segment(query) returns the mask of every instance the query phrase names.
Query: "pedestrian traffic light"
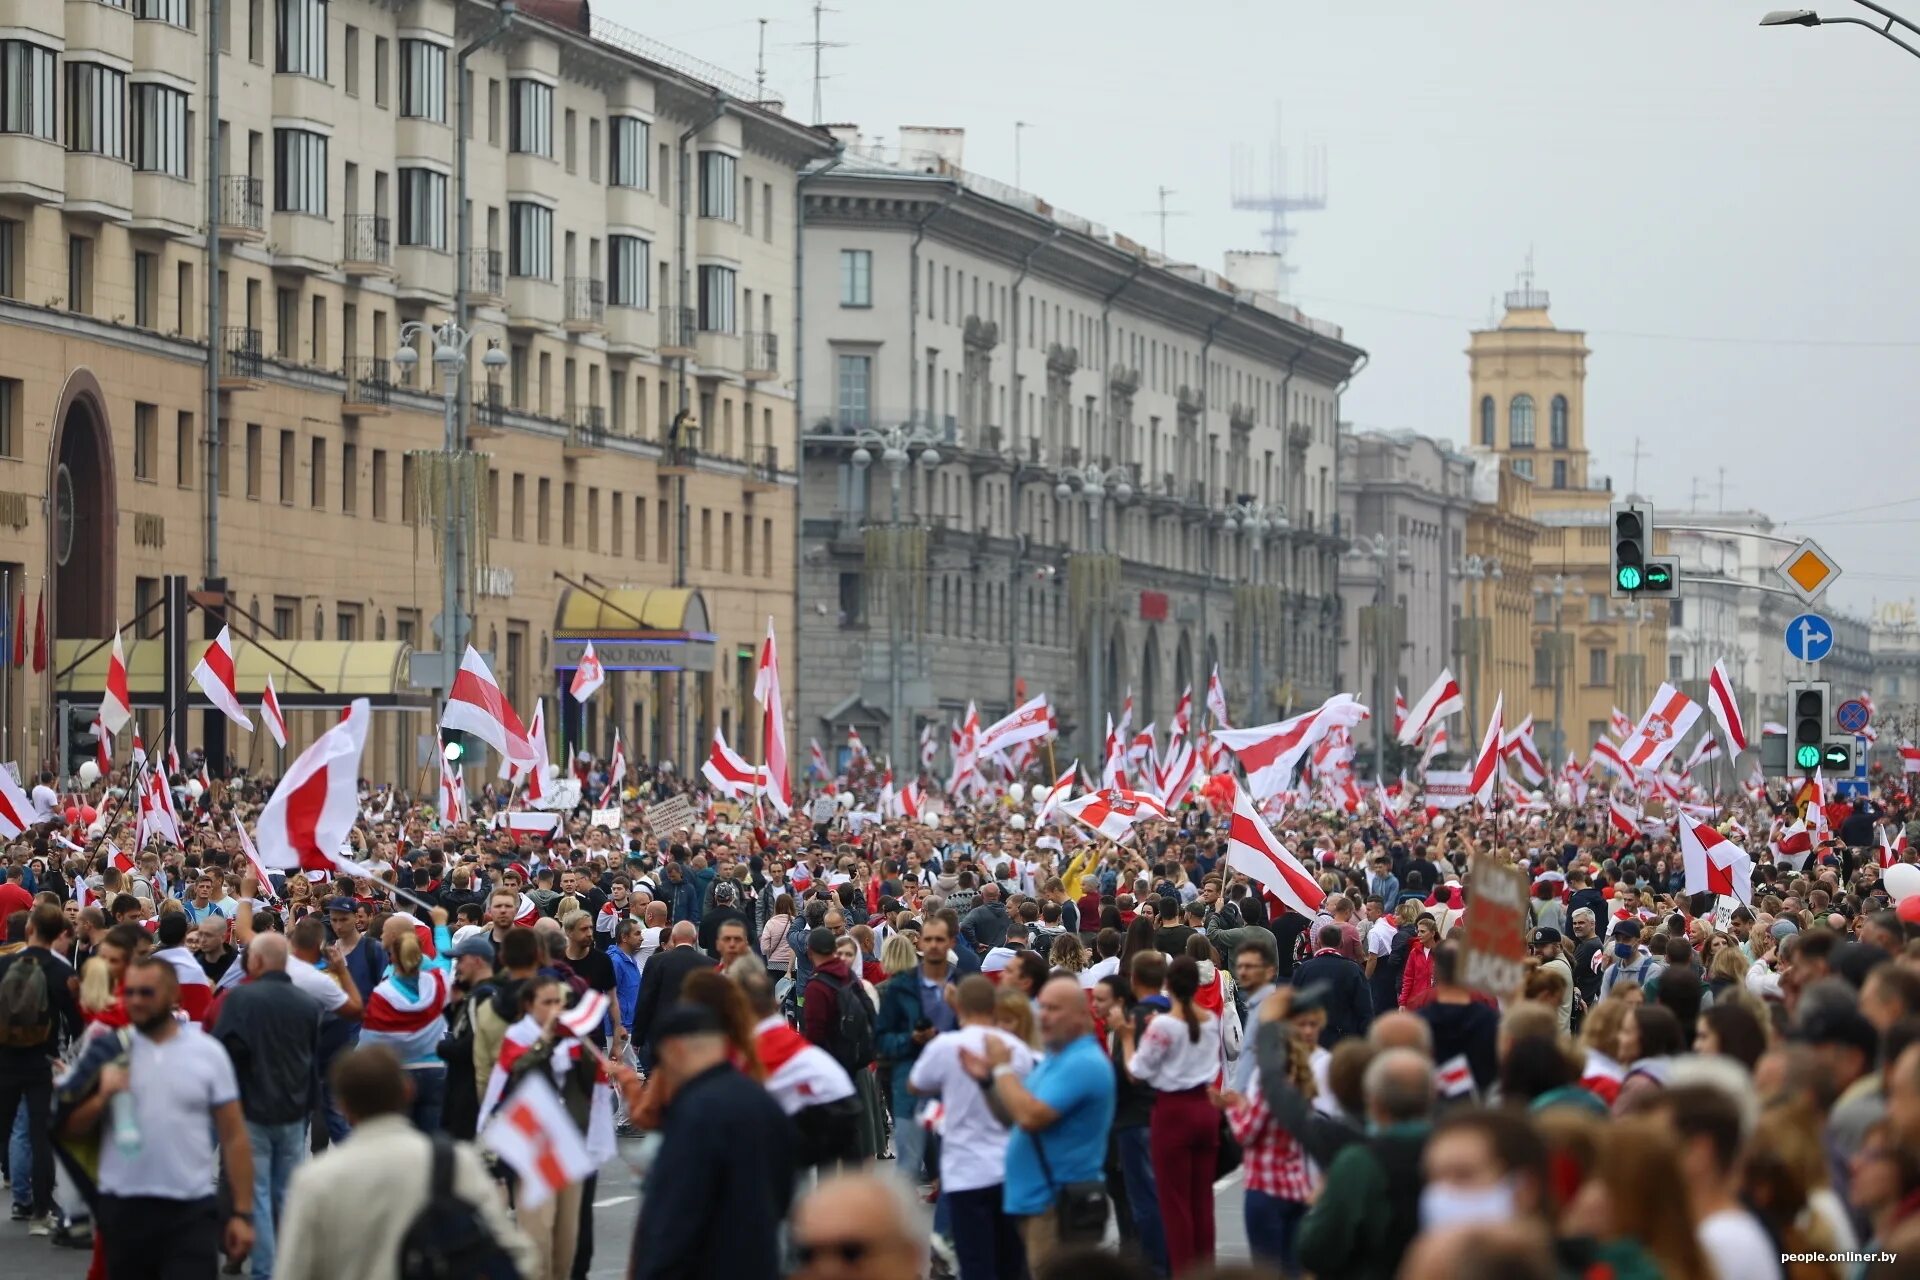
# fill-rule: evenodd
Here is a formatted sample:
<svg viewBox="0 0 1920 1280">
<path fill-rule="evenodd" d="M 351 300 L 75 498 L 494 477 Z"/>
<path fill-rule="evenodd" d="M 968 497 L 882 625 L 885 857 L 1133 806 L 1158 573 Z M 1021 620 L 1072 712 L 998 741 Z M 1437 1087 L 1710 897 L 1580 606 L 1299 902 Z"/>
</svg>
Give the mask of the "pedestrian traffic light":
<svg viewBox="0 0 1920 1280">
<path fill-rule="evenodd" d="M 1794 768 L 1809 774 L 1826 765 L 1828 716 L 1829 684 L 1823 681 L 1788 683 L 1790 762 Z M 1846 765 L 1851 767 L 1850 755 Z"/>
<path fill-rule="evenodd" d="M 62 709 L 65 722 L 66 735 L 63 777 L 72 777 L 78 774 L 81 763 L 97 759 L 98 737 L 95 726 L 96 714 L 92 709 L 66 704 Z"/>
<path fill-rule="evenodd" d="M 440 732 L 441 750 L 443 757 L 448 763 L 458 767 L 465 763 L 471 751 L 469 736 L 462 731 L 441 727 Z"/>
<path fill-rule="evenodd" d="M 1616 598 L 1633 596 L 1650 587 L 1648 580 L 1648 556 L 1652 548 L 1653 514 L 1651 503 L 1615 503 L 1610 506 L 1610 524 L 1613 548 L 1609 594 Z M 1662 584 L 1652 589 L 1665 590 L 1672 588 L 1672 565 L 1666 564 Z"/>
</svg>

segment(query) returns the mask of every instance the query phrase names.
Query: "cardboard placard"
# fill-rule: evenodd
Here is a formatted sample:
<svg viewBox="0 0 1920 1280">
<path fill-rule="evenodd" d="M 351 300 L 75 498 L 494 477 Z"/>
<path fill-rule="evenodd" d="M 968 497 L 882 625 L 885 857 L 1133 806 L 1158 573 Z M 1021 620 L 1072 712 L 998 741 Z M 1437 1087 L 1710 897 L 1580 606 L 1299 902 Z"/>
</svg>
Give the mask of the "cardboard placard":
<svg viewBox="0 0 1920 1280">
<path fill-rule="evenodd" d="M 1513 997 L 1523 985 L 1528 948 L 1527 921 L 1528 878 L 1521 869 L 1489 855 L 1475 854 L 1470 861 L 1468 887 L 1469 899 L 1464 923 L 1464 985 L 1503 1000 Z"/>
<path fill-rule="evenodd" d="M 683 794 L 648 805 L 644 817 L 648 829 L 655 837 L 668 837 L 676 829 L 691 829 L 694 821 L 694 811 L 690 798 Z"/>
<path fill-rule="evenodd" d="M 616 833 L 621 830 L 621 817 L 622 811 L 620 806 L 616 805 L 608 808 L 596 808 L 592 812 L 589 826 L 603 827 Z"/>
<path fill-rule="evenodd" d="M 813 801 L 810 810 L 811 819 L 817 826 L 831 823 L 838 811 L 838 806 L 833 796 L 821 795 Z"/>
</svg>

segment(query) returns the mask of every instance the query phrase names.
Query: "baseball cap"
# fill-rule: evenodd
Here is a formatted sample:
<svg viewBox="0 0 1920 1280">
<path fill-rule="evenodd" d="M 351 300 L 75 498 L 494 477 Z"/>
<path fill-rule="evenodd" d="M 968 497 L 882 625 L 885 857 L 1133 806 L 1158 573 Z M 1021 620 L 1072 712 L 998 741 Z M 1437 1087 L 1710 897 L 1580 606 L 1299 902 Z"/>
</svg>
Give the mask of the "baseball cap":
<svg viewBox="0 0 1920 1280">
<path fill-rule="evenodd" d="M 1789 919 L 1779 919 L 1774 922 L 1770 930 L 1771 934 L 1776 940 L 1797 934 L 1799 930 L 1798 924 Z"/>
<path fill-rule="evenodd" d="M 1548 945 L 1557 945 L 1562 941 L 1562 936 L 1558 929 L 1548 926 L 1544 926 L 1534 930 L 1531 939 L 1531 946 L 1536 947 Z"/>
<path fill-rule="evenodd" d="M 452 956 L 455 960 L 465 957 L 478 957 L 492 961 L 496 955 L 494 947 L 483 931 L 467 936 L 456 942 L 452 950 Z"/>
<path fill-rule="evenodd" d="M 1789 1039 L 1809 1044 L 1838 1044 L 1858 1048 L 1870 1059 L 1878 1052 L 1878 1033 L 1872 1023 L 1854 1007 L 1843 1005 L 1822 1005 L 1809 1012 L 1789 1035 Z"/>
<path fill-rule="evenodd" d="M 343 896 L 332 898 L 326 905 L 326 910 L 330 913 L 345 913 L 350 914 L 356 911 L 357 905 L 353 899 Z"/>
<path fill-rule="evenodd" d="M 1642 933 L 1642 927 L 1638 919 L 1626 918 L 1615 922 L 1611 931 L 1614 937 L 1620 937 L 1639 938 Z"/>
</svg>

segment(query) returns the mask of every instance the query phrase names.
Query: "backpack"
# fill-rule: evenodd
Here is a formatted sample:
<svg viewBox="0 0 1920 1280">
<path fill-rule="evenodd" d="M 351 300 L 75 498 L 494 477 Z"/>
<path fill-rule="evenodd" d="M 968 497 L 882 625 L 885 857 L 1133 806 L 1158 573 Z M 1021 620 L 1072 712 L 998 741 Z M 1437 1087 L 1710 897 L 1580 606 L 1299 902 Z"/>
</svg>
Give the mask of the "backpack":
<svg viewBox="0 0 1920 1280">
<path fill-rule="evenodd" d="M 840 1065 L 851 1074 L 872 1065 L 875 1060 L 875 1010 L 866 997 L 864 988 L 856 977 L 843 983 L 826 974 L 818 974 L 819 979 L 827 984 L 835 993 L 836 1011 L 830 1043 L 825 1046 Z"/>
<path fill-rule="evenodd" d="M 38 955 L 23 951 L 18 953 L 0 981 L 0 1045 L 18 1048 L 30 1048 L 45 1044 L 52 1030 L 47 974 Z"/>
<path fill-rule="evenodd" d="M 524 1280 L 513 1259 L 494 1238 L 476 1206 L 457 1196 L 453 1189 L 453 1140 L 443 1133 L 432 1136 L 432 1168 L 428 1202 L 410 1224 L 401 1242 L 397 1275 L 403 1280 Z"/>
</svg>

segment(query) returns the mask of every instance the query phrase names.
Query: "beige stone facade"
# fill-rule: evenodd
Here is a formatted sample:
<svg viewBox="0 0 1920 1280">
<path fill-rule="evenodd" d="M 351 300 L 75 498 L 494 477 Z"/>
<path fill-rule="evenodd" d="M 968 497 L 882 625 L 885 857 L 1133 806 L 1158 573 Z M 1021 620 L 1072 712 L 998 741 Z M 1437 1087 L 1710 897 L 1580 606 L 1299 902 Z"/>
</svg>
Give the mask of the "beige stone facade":
<svg viewBox="0 0 1920 1280">
<path fill-rule="evenodd" d="M 701 593 L 715 643 L 711 673 L 678 676 L 619 672 L 572 731 L 602 753 L 616 723 L 641 757 L 700 758 L 713 726 L 757 752 L 757 717 L 749 713 L 753 652 L 771 617 L 783 638 L 793 627 L 795 472 L 795 172 L 831 148 L 824 136 L 659 63 L 659 51 L 627 33 L 524 17 L 470 62 L 472 255 L 458 258 L 454 176 L 455 52 L 494 17 L 491 3 L 259 0 L 231 5 L 222 29 L 221 372 L 217 434 L 206 423 L 204 51 L 200 11 L 168 0 L 136 0 L 137 9 L 0 0 L 6 36 L 52 51 L 61 117 L 0 136 L 0 575 L 31 612 L 44 589 L 54 639 L 102 637 L 155 599 L 164 574 L 225 577 L 232 603 L 280 640 L 403 642 L 430 651 L 442 593 L 432 535 L 414 530 L 417 452 L 442 448 L 442 409 L 427 342 L 413 372 L 391 361 L 406 322 L 446 320 L 460 276 L 469 283 L 473 391 L 461 408 L 490 464 L 483 501 L 491 532 L 473 634 L 519 708 L 546 694 L 554 754 L 563 747 L 553 629 L 566 578 L 594 592 L 685 584 Z M 52 676 L 7 672 L 0 758 L 39 762 L 53 755 Z M 410 776 L 427 712 L 379 718 L 368 773 Z M 335 716 L 317 708 L 290 716 L 294 751 Z M 209 565 L 208 466 L 217 465 L 218 565 Z M 272 744 L 238 737 L 239 762 L 269 763 Z M 490 380 L 476 357 L 495 340 L 509 360 Z M 126 137 L 104 138 L 124 91 Z M 155 89 L 184 91 L 183 120 Z M 298 34 L 325 31 L 324 61 Z"/>
</svg>

